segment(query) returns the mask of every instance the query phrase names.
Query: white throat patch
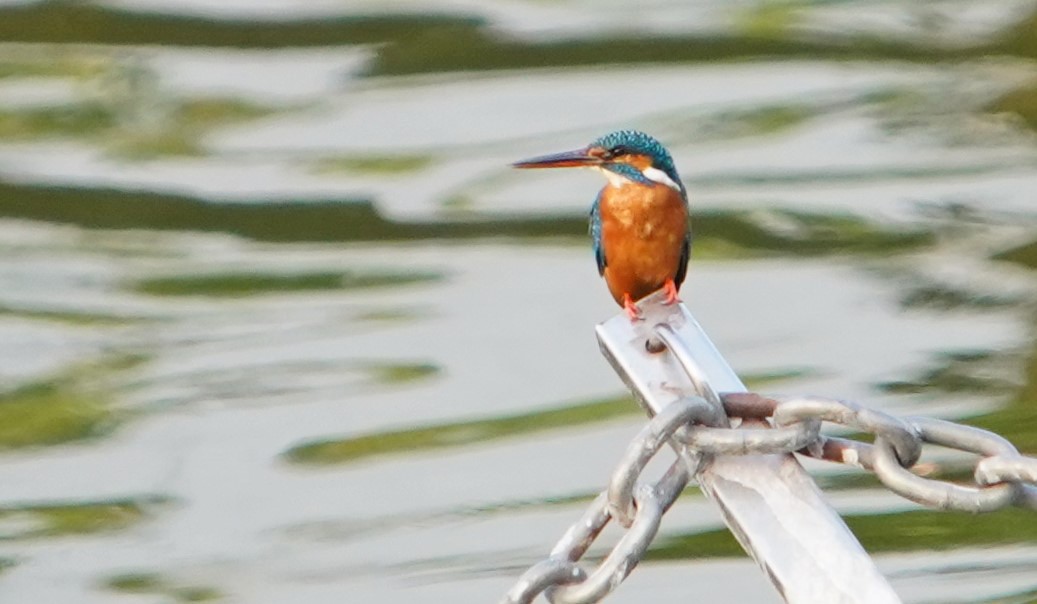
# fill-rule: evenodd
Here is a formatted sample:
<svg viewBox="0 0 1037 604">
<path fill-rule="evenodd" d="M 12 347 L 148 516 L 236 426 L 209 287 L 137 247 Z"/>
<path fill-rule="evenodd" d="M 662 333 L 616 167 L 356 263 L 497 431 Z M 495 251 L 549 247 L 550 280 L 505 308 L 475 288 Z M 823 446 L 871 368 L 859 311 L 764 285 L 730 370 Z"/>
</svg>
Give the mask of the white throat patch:
<svg viewBox="0 0 1037 604">
<path fill-rule="evenodd" d="M 665 185 L 677 191 L 681 191 L 681 187 L 663 171 L 653 167 L 648 167 L 641 172 L 648 179 L 654 182 Z M 603 174 L 607 179 L 611 186 L 618 188 L 634 182 L 622 175 L 607 169 L 597 166 L 593 167 Z"/>
<path fill-rule="evenodd" d="M 648 167 L 642 171 L 643 175 L 650 180 L 667 186 L 675 190 L 680 191 L 681 189 L 679 185 L 675 182 L 663 171 L 653 167 Z"/>
</svg>

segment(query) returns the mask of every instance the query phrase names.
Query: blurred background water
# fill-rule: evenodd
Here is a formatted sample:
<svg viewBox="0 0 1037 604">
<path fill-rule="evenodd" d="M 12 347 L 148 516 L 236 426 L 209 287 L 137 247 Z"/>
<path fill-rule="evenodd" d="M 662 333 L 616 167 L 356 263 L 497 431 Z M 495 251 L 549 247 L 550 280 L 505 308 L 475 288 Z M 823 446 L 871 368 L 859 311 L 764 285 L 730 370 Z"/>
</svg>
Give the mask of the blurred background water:
<svg viewBox="0 0 1037 604">
<path fill-rule="evenodd" d="M 0 601 L 9 602 L 493 602 L 550 547 L 602 486 L 643 417 L 598 352 L 592 326 L 618 311 L 597 276 L 586 235 L 586 213 L 601 178 L 586 172 L 512 173 L 509 161 L 578 146 L 610 130 L 635 126 L 657 135 L 670 148 L 692 196 L 696 242 L 684 299 L 730 362 L 757 390 L 848 397 L 891 412 L 945 417 L 996 430 L 1030 453 L 1037 453 L 1037 278 L 1037 4 L 1031 1 L 798 1 L 434 0 L 390 3 L 360 0 L 185 0 L 1 1 L 0 15 Z M 809 467 L 906 602 L 1037 602 L 1037 523 L 1032 513 L 1010 511 L 976 517 L 922 510 L 855 472 L 816 463 Z M 737 548 L 712 508 L 690 489 L 666 518 L 652 551 L 610 602 L 777 601 L 759 571 Z"/>
</svg>

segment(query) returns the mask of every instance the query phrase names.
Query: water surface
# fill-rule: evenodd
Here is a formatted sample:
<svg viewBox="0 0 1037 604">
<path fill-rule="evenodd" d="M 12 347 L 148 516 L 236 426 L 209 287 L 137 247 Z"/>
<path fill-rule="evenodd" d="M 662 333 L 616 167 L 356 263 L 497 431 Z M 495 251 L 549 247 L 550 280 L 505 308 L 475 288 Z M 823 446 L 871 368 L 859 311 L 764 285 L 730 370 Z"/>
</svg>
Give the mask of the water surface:
<svg viewBox="0 0 1037 604">
<path fill-rule="evenodd" d="M 12 602 L 187 602 L 496 601 L 526 567 L 541 559 L 599 490 L 643 419 L 597 349 L 592 326 L 617 312 L 593 267 L 584 220 L 599 177 L 581 172 L 515 173 L 506 166 L 517 158 L 578 146 L 611 129 L 634 126 L 657 134 L 671 149 L 692 196 L 696 241 L 684 299 L 734 368 L 761 392 L 838 395 L 895 413 L 947 417 L 996 430 L 1037 454 L 1037 369 L 1033 329 L 1037 164 L 1036 8 L 1032 2 L 816 3 L 648 2 L 633 16 L 627 3 L 453 2 L 384 6 L 380 3 L 212 3 L 130 0 L 104 3 L 6 3 L 0 9 L 0 320 L 0 568 L 0 594 Z M 921 510 L 850 469 L 807 463 L 905 602 L 1027 602 L 1037 593 L 1037 557 L 1029 514 L 1014 511 L 975 517 Z M 737 550 L 714 508 L 691 488 L 668 516 L 647 560 L 609 601 L 777 601 L 761 573 Z"/>
</svg>

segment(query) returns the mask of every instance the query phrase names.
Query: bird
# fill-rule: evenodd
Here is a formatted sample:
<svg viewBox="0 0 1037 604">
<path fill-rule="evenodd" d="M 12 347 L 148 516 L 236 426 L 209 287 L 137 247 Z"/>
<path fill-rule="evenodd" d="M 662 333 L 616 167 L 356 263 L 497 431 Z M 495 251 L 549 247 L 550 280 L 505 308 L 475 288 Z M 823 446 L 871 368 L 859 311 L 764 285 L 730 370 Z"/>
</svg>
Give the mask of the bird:
<svg viewBox="0 0 1037 604">
<path fill-rule="evenodd" d="M 589 231 L 599 272 L 616 302 L 622 306 L 632 322 L 642 318 L 635 302 L 661 289 L 665 290 L 665 304 L 679 302 L 679 290 L 686 276 L 692 240 L 687 192 L 678 175 L 671 155 L 659 141 L 644 132 L 633 130 L 619 130 L 602 136 L 581 149 L 541 156 L 513 163 L 514 168 L 525 169 L 583 167 L 595 169 L 605 176 L 606 182 L 591 206 Z"/>
</svg>

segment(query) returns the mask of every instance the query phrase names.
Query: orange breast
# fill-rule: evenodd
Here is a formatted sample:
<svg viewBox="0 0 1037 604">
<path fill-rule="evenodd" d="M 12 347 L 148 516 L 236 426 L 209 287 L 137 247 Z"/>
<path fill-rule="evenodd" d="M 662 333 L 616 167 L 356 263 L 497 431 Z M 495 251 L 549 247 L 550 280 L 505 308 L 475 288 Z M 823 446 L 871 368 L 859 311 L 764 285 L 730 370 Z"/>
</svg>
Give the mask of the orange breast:
<svg viewBox="0 0 1037 604">
<path fill-rule="evenodd" d="M 621 187 L 608 186 L 601 195 L 600 210 L 602 223 L 601 240 L 606 263 L 603 275 L 614 299 L 621 305 L 624 294 L 629 294 L 635 301 L 663 287 L 666 280 L 675 278 L 688 228 L 687 206 L 679 192 L 662 184 L 652 185 L 629 184 Z"/>
</svg>

